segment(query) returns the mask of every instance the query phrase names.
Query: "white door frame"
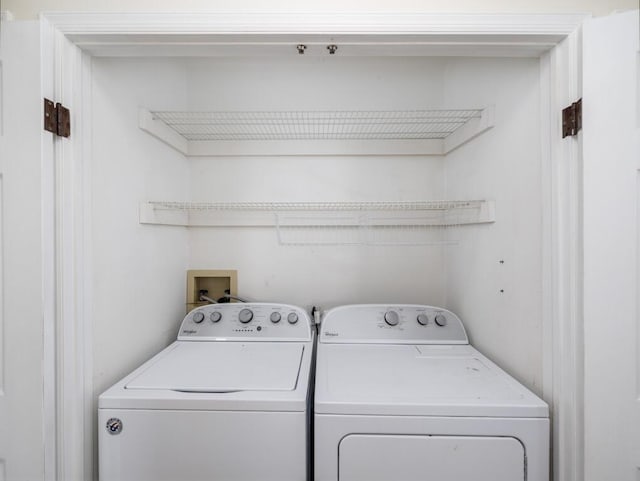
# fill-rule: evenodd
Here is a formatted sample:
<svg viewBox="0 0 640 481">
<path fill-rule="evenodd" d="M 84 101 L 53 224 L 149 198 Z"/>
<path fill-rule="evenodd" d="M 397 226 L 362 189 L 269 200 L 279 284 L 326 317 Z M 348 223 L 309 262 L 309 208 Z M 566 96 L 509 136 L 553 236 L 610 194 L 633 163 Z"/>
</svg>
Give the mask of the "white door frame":
<svg viewBox="0 0 640 481">
<path fill-rule="evenodd" d="M 582 96 L 581 87 L 581 34 L 579 29 L 568 36 L 564 41 L 542 58 L 541 65 L 542 85 L 550 88 L 549 92 L 542 92 L 543 105 L 541 110 L 543 154 L 543 275 L 543 363 L 545 401 L 550 403 L 552 416 L 552 471 L 554 481 L 582 481 L 584 464 L 583 449 L 583 361 L 582 230 L 582 135 L 562 139 L 560 111 Z"/>
<path fill-rule="evenodd" d="M 49 158 L 45 158 L 46 168 L 43 175 L 43 196 L 49 208 L 45 211 L 43 242 L 45 251 L 45 299 L 44 326 L 45 472 L 45 480 L 91 480 L 92 443 L 94 420 L 91 404 L 92 371 L 90 299 L 90 239 L 89 194 L 87 190 L 89 184 L 90 122 L 83 121 L 90 118 L 86 109 L 91 105 L 89 94 L 83 88 L 90 85 L 90 57 L 75 46 L 53 24 L 41 19 L 42 86 L 44 95 L 73 109 L 72 128 L 74 135 L 70 139 L 56 138 Z"/>
<path fill-rule="evenodd" d="M 580 28 L 585 15 L 506 15 L 306 14 L 236 13 L 62 14 L 42 14 L 43 66 L 53 67 L 55 99 L 72 108 L 72 137 L 55 149 L 56 170 L 43 183 L 55 187 L 56 211 L 46 234 L 56 247 L 48 255 L 55 268 L 55 311 L 45 335 L 45 356 L 56 368 L 45 371 L 45 394 L 55 407 L 46 412 L 47 426 L 55 426 L 55 435 L 45 440 L 50 480 L 86 480 L 96 477 L 93 465 L 96 405 L 92 395 L 91 270 L 90 178 L 91 154 L 90 138 L 91 55 L 186 55 L 191 51 L 213 55 L 227 55 L 241 43 L 268 55 L 303 41 L 322 45 L 329 38 L 355 39 L 366 35 L 368 46 L 359 45 L 361 54 L 375 54 L 378 44 L 393 42 L 415 54 L 458 55 L 482 52 L 489 55 L 540 55 L 543 195 L 543 320 L 544 340 L 543 397 L 550 403 L 553 415 L 554 479 L 565 481 L 581 481 L 583 468 L 581 407 L 582 403 L 581 245 L 580 138 L 560 139 L 560 110 L 580 97 Z"/>
</svg>

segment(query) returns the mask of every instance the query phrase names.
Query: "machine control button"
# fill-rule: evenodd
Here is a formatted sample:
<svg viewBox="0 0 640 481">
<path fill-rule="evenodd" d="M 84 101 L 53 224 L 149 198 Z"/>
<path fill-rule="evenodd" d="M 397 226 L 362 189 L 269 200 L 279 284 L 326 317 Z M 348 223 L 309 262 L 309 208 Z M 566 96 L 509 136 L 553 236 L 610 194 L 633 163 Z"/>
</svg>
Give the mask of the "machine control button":
<svg viewBox="0 0 640 481">
<path fill-rule="evenodd" d="M 439 314 L 435 316 L 435 322 L 438 326 L 442 327 L 446 326 L 447 322 L 447 318 L 442 314 Z"/>
<path fill-rule="evenodd" d="M 279 323 L 281 319 L 281 314 L 278 312 L 272 312 L 270 316 L 270 319 L 272 323 Z"/>
<path fill-rule="evenodd" d="M 428 316 L 425 314 L 419 314 L 417 317 L 417 322 L 422 325 L 425 326 L 428 324 Z"/>
<path fill-rule="evenodd" d="M 241 323 L 249 323 L 253 318 L 253 312 L 249 309 L 244 308 L 239 312 L 239 316 L 238 317 Z"/>
<path fill-rule="evenodd" d="M 210 315 L 210 320 L 215 323 L 219 322 L 222 318 L 222 314 L 218 311 L 213 311 Z"/>
<path fill-rule="evenodd" d="M 199 311 L 195 313 L 194 313 L 192 318 L 194 322 L 194 323 L 198 324 L 202 322 L 205 318 L 205 316 L 203 312 Z"/>
<path fill-rule="evenodd" d="M 287 321 L 291 324 L 295 324 L 297 323 L 299 318 L 297 314 L 294 312 L 290 312 L 287 317 Z"/>
<path fill-rule="evenodd" d="M 396 326 L 399 322 L 399 316 L 397 312 L 395 311 L 387 311 L 384 316 L 384 319 L 387 324 L 391 326 Z"/>
</svg>

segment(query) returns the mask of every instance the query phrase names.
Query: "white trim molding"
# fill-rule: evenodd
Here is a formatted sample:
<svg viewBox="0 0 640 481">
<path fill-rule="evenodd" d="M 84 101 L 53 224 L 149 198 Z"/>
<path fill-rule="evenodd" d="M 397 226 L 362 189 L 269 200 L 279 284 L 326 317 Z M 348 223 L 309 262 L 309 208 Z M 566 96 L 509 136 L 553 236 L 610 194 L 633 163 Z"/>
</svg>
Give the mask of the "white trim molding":
<svg viewBox="0 0 640 481">
<path fill-rule="evenodd" d="M 412 34 L 477 35 L 496 34 L 520 37 L 524 35 L 560 41 L 571 33 L 585 20 L 586 14 L 557 14 L 553 15 L 539 14 L 434 14 L 414 13 L 410 14 L 372 13 L 313 13 L 293 12 L 289 13 L 255 12 L 236 13 L 214 12 L 181 13 L 177 12 L 145 13 L 46 13 L 42 15 L 67 37 L 82 37 L 130 34 L 138 35 L 142 34 L 173 35 L 181 33 L 192 35 L 203 35 L 229 33 L 234 34 L 281 34 L 285 35 L 303 33 L 340 34 L 384 34 L 401 35 Z M 172 40 L 168 37 L 157 42 Z"/>
<path fill-rule="evenodd" d="M 538 56 L 558 44 L 584 21 L 586 15 L 567 14 L 549 15 L 454 15 L 432 14 L 346 13 L 327 14 L 290 13 L 112 13 L 102 14 L 82 13 L 70 14 L 45 12 L 42 16 L 79 47 L 93 55 L 185 55 L 269 55 L 298 54 L 294 47 L 301 42 L 309 47 L 304 55 L 325 55 L 327 42 L 340 45 L 336 55 L 478 55 L 478 49 L 484 49 L 484 55 L 503 56 Z"/>
<path fill-rule="evenodd" d="M 561 110 L 579 98 L 581 90 L 581 35 L 578 29 L 542 59 L 542 74 L 547 77 L 548 91 L 542 110 L 548 114 L 542 128 L 545 138 L 543 148 L 543 171 L 547 181 L 543 188 L 545 203 L 543 250 L 543 284 L 545 302 L 543 308 L 543 354 L 545 358 L 543 388 L 551 408 L 552 420 L 553 480 L 558 481 L 581 481 L 583 477 L 584 456 L 583 451 L 583 350 L 582 327 L 582 203 L 581 172 L 582 166 L 581 137 L 561 138 Z"/>
<path fill-rule="evenodd" d="M 42 215 L 43 271 L 43 361 L 44 447 L 44 479 L 57 480 L 58 446 L 57 385 L 58 381 L 56 356 L 58 339 L 56 304 L 57 300 L 56 283 L 56 219 L 55 172 L 54 165 L 56 156 L 53 144 L 53 137 L 47 132 L 42 132 L 41 140 L 42 160 L 42 190 L 41 194 L 43 207 Z M 54 68 L 55 30 L 46 22 L 40 22 L 40 44 L 42 87 L 42 95 L 52 99 L 54 93 L 55 76 Z"/>
<path fill-rule="evenodd" d="M 91 315 L 88 309 L 90 276 L 86 266 L 89 261 L 87 234 L 90 224 L 85 212 L 88 196 L 85 170 L 91 165 L 84 157 L 90 144 L 89 126 L 84 120 L 84 106 L 91 106 L 90 97 L 85 89 L 89 56 L 85 54 L 50 23 L 43 19 L 41 23 L 41 61 L 43 76 L 43 93 L 56 102 L 60 102 L 72 111 L 72 137 L 68 139 L 44 133 L 47 145 L 43 147 L 45 154 L 45 175 L 43 181 L 43 196 L 47 203 L 44 222 L 46 304 L 44 320 L 45 324 L 44 352 L 45 366 L 45 480 L 83 481 L 93 479 L 91 463 L 86 462 L 93 454 L 92 428 L 94 415 L 91 409 L 92 395 Z"/>
</svg>

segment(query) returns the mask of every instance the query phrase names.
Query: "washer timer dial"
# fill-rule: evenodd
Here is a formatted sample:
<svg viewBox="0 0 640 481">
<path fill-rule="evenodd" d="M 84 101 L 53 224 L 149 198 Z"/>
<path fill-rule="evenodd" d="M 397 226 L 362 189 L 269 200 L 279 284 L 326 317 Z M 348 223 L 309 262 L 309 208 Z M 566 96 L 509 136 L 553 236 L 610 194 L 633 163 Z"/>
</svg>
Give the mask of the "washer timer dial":
<svg viewBox="0 0 640 481">
<path fill-rule="evenodd" d="M 243 308 L 239 313 L 238 318 L 240 322 L 245 324 L 250 322 L 253 318 L 253 312 L 249 309 Z"/>
</svg>

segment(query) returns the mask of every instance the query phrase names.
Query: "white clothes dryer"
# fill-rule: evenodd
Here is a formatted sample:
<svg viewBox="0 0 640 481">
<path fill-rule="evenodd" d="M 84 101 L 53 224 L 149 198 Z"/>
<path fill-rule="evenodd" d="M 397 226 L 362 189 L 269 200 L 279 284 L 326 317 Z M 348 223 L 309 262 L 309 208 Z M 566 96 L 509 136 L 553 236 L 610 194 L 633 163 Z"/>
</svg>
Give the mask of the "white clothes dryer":
<svg viewBox="0 0 640 481">
<path fill-rule="evenodd" d="M 315 404 L 315 481 L 425 481 L 549 481 L 549 422 L 547 405 L 469 344 L 463 324 L 455 314 L 444 309 L 420 305 L 355 305 L 335 308 L 327 313 L 322 323 L 317 352 Z"/>
<path fill-rule="evenodd" d="M 196 481 L 212 480 L 237 481 L 300 481 L 308 478 L 310 462 L 310 385 L 314 340 L 309 317 L 301 308 L 283 304 L 247 303 L 209 305 L 192 310 L 183 321 L 176 341 L 105 392 L 99 398 L 99 477 L 101 481 Z"/>
</svg>

